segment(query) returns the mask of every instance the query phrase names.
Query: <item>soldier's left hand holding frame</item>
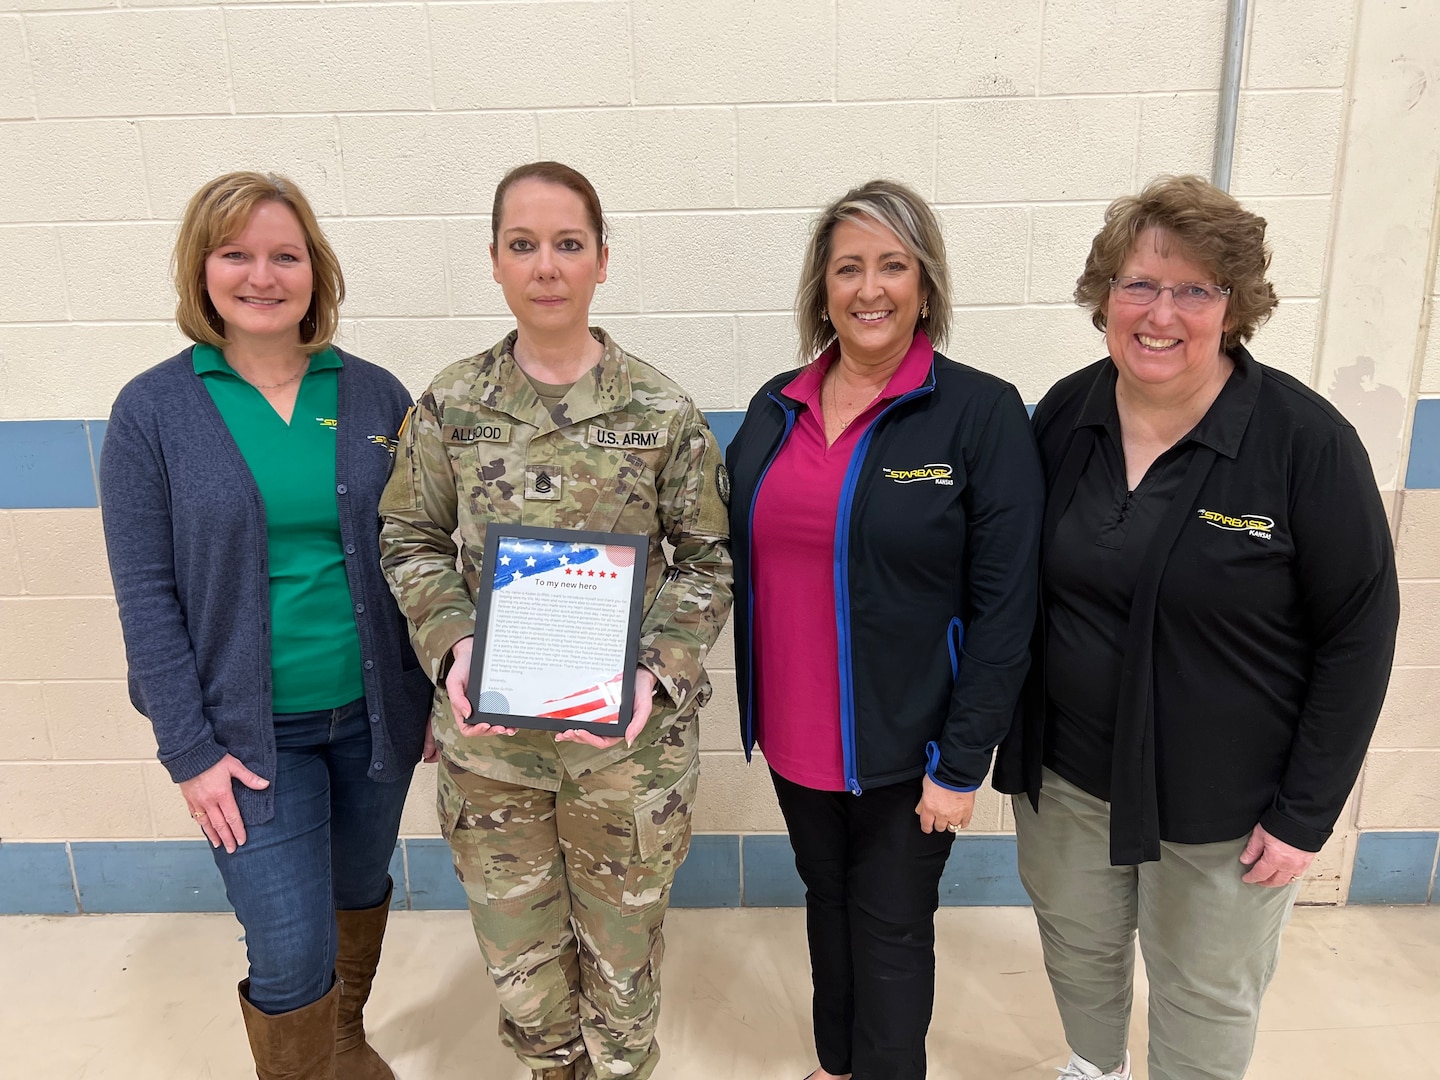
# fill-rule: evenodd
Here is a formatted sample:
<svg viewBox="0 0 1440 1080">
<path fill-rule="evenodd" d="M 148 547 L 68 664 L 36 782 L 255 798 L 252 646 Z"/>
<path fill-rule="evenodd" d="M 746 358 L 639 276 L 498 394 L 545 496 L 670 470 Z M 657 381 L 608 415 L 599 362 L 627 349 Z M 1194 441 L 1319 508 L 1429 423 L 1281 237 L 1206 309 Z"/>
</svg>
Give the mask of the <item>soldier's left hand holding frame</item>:
<svg viewBox="0 0 1440 1080">
<path fill-rule="evenodd" d="M 604 748 L 619 743 L 619 730 L 632 746 L 650 716 L 656 680 L 652 672 L 636 663 L 644 596 L 647 541 L 645 537 L 507 525 L 488 523 L 474 637 L 456 642 L 445 687 L 461 735 L 512 735 L 521 727 L 555 730 L 557 741 L 573 741 Z"/>
</svg>

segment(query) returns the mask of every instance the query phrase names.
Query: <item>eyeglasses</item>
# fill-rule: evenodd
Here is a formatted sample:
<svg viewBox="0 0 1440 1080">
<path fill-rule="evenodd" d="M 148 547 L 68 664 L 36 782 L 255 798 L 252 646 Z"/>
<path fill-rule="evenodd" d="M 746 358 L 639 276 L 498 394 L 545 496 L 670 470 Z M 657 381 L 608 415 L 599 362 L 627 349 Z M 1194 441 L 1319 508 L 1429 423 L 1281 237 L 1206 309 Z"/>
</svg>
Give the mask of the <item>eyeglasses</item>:
<svg viewBox="0 0 1440 1080">
<path fill-rule="evenodd" d="M 1222 301 L 1231 294 L 1231 288 L 1213 284 L 1184 282 L 1171 286 L 1161 286 L 1157 280 L 1137 277 L 1112 277 L 1109 284 L 1112 293 L 1120 302 L 1134 306 L 1147 306 L 1155 302 L 1162 293 L 1170 291 L 1174 305 L 1179 309 L 1190 312 L 1203 311 Z"/>
</svg>

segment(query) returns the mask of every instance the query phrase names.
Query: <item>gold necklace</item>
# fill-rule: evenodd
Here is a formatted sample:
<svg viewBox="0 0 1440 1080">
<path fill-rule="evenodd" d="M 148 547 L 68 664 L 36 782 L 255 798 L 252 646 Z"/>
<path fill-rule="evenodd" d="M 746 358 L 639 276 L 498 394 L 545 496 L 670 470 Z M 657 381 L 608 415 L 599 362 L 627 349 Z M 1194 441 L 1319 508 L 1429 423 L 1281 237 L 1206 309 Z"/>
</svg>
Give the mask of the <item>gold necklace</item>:
<svg viewBox="0 0 1440 1080">
<path fill-rule="evenodd" d="M 263 384 L 246 379 L 253 387 L 263 390 L 271 390 L 280 388 L 298 380 L 308 373 L 310 365 L 310 360 L 308 357 L 304 366 L 292 376 L 280 382 L 269 384 Z"/>
<path fill-rule="evenodd" d="M 866 411 L 880 395 L 883 391 L 883 386 L 872 394 L 848 420 L 841 419 L 841 411 L 838 388 L 836 379 L 830 379 L 826 381 L 830 386 L 833 408 L 833 416 L 840 424 L 840 432 L 845 431 L 851 423 Z"/>
</svg>

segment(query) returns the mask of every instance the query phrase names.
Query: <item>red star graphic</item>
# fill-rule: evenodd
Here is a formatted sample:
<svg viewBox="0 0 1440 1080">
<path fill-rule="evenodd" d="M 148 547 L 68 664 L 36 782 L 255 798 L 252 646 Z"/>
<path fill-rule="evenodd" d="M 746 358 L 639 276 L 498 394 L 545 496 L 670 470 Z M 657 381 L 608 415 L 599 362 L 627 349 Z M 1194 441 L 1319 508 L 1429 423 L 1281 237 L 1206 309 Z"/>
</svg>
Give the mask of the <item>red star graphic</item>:
<svg viewBox="0 0 1440 1080">
<path fill-rule="evenodd" d="M 591 571 L 588 571 L 588 576 L 595 576 L 595 572 L 593 570 L 589 570 Z"/>
<path fill-rule="evenodd" d="M 618 573 L 614 572 L 610 572 L 610 577 L 613 579 L 618 578 Z"/>
<path fill-rule="evenodd" d="M 571 574 L 571 571 L 569 567 L 565 568 L 564 572 L 567 576 Z"/>
</svg>

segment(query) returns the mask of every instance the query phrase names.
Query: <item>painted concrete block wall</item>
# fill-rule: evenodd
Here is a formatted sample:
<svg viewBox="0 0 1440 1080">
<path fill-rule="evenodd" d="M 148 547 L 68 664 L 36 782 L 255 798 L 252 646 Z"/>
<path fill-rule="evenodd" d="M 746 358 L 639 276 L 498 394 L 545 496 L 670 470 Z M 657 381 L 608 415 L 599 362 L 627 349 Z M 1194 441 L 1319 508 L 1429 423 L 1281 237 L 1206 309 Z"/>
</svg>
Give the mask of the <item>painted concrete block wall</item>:
<svg viewBox="0 0 1440 1080">
<path fill-rule="evenodd" d="M 193 829 L 124 693 L 124 664 L 95 506 L 93 467 L 114 393 L 133 375 L 180 348 L 167 265 L 177 217 L 199 183 L 228 168 L 269 168 L 292 175 L 314 202 L 348 276 L 342 344 L 395 370 L 415 392 L 444 364 L 487 346 L 511 326 L 486 258 L 492 187 L 509 166 L 544 156 L 568 161 L 596 181 L 613 225 L 610 279 L 597 293 L 598 322 L 684 383 L 722 429 L 764 378 L 795 363 L 789 305 L 812 212 L 850 185 L 881 174 L 912 183 L 940 208 L 954 273 L 952 356 L 1008 378 L 1033 402 L 1058 378 L 1103 353 L 1103 341 L 1069 297 L 1106 203 L 1162 172 L 1210 171 L 1225 0 L 1131 10 L 1104 0 L 802 0 L 442 2 L 313 3 L 0 0 L 0 751 L 0 842 L 193 840 Z M 1395 497 L 1407 613 L 1394 688 L 1360 791 L 1309 885 L 1311 900 L 1343 900 L 1363 829 L 1420 835 L 1440 825 L 1433 783 L 1440 761 L 1440 474 L 1440 417 L 1417 397 L 1440 398 L 1440 338 L 1423 330 L 1435 301 L 1434 167 L 1411 127 L 1434 122 L 1433 91 L 1406 104 L 1418 75 L 1440 76 L 1440 30 L 1393 0 L 1252 0 L 1232 189 L 1270 221 L 1280 310 L 1253 343 L 1256 355 L 1364 412 L 1372 452 Z M 729 635 L 710 661 L 716 694 L 703 719 L 705 775 L 696 828 L 727 838 L 782 828 L 762 763 L 744 764 L 737 732 Z M 1409 352 L 1386 341 L 1367 375 L 1349 342 L 1383 322 L 1356 306 L 1382 294 L 1400 304 Z M 405 815 L 406 836 L 433 837 L 432 771 L 421 768 Z M 974 829 L 1007 834 L 1010 809 L 986 792 Z M 1400 244 L 1408 271 L 1375 259 Z"/>
</svg>

